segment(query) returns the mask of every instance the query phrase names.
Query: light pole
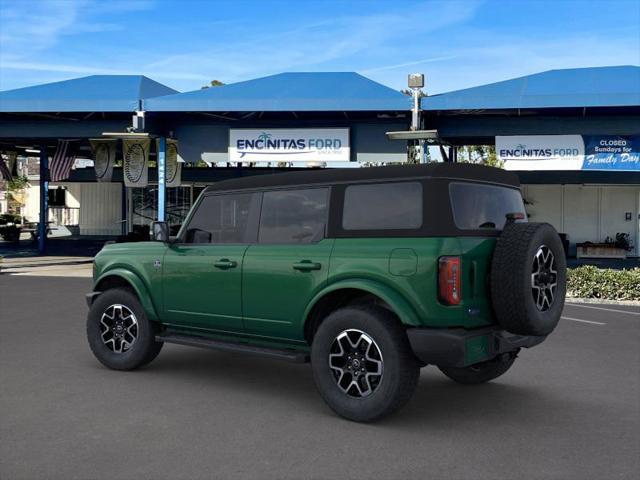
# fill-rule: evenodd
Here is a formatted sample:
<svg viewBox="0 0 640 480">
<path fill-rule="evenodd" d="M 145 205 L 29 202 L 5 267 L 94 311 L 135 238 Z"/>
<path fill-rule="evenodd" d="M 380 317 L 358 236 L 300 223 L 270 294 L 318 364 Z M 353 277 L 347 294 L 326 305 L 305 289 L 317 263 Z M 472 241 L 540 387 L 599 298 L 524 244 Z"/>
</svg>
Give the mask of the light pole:
<svg viewBox="0 0 640 480">
<path fill-rule="evenodd" d="M 410 130 L 415 131 L 419 130 L 419 114 L 420 106 L 419 104 L 422 91 L 421 90 L 424 86 L 424 74 L 418 73 L 408 74 L 408 86 L 411 90 L 413 102 L 412 113 L 412 120 Z M 424 144 L 424 140 L 418 140 L 414 145 L 415 152 L 418 156 L 419 163 L 424 163 L 424 158 L 423 152 Z"/>
</svg>

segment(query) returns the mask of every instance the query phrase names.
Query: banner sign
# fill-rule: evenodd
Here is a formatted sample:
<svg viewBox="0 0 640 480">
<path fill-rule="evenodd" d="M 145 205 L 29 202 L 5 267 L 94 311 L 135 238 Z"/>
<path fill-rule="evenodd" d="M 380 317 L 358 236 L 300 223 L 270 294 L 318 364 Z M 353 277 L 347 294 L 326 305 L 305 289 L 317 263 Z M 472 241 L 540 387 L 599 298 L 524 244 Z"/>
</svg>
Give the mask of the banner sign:
<svg viewBox="0 0 640 480">
<path fill-rule="evenodd" d="M 111 182 L 112 180 L 113 168 L 115 163 L 117 140 L 115 139 L 90 139 L 90 142 L 93 154 L 94 168 L 97 182 Z"/>
<path fill-rule="evenodd" d="M 582 170 L 613 170 L 640 171 L 640 136 L 585 136 L 585 157 L 582 166 Z"/>
<path fill-rule="evenodd" d="M 147 137 L 146 139 L 123 139 L 123 154 L 124 166 L 123 168 L 125 187 L 146 187 L 148 183 L 148 165 L 150 141 Z"/>
<path fill-rule="evenodd" d="M 230 129 L 229 154 L 229 162 L 278 162 L 311 161 L 331 162 L 336 161 L 350 161 L 349 128 L 322 128 L 318 129 Z"/>
<path fill-rule="evenodd" d="M 531 136 L 496 136 L 496 153 L 499 159 L 503 161 L 506 170 L 580 170 L 583 163 L 585 150 L 582 135 L 533 135 Z"/>
<path fill-rule="evenodd" d="M 173 187 L 177 187 L 181 185 L 181 172 L 182 164 L 179 160 L 178 147 L 178 142 L 174 139 L 166 139 L 165 165 L 166 177 L 166 187 L 170 188 Z M 156 139 L 156 152 L 159 152 L 160 144 L 160 139 Z"/>
<path fill-rule="evenodd" d="M 538 136 L 496 136 L 496 155 L 504 162 L 506 170 L 603 170 L 640 171 L 640 136 L 632 136 L 592 135 L 588 136 L 574 135 L 542 135 Z"/>
</svg>

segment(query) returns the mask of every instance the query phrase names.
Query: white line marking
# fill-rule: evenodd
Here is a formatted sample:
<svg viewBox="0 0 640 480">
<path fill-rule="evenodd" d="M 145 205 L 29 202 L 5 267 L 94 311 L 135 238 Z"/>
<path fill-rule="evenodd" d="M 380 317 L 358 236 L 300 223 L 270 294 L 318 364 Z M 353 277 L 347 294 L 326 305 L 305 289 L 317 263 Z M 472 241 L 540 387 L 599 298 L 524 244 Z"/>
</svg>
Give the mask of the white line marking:
<svg viewBox="0 0 640 480">
<path fill-rule="evenodd" d="M 627 314 L 634 315 L 640 315 L 640 312 L 622 310 L 618 309 L 613 309 L 601 307 L 597 307 L 588 305 L 573 303 L 568 303 L 564 306 L 574 306 L 578 307 L 594 309 Z"/>
<path fill-rule="evenodd" d="M 568 320 L 578 322 L 586 323 L 591 324 L 598 325 L 603 326 L 601 325 L 606 325 L 606 323 L 599 322 L 586 320 L 569 317 L 563 316 L 561 318 L 565 320 Z"/>
</svg>

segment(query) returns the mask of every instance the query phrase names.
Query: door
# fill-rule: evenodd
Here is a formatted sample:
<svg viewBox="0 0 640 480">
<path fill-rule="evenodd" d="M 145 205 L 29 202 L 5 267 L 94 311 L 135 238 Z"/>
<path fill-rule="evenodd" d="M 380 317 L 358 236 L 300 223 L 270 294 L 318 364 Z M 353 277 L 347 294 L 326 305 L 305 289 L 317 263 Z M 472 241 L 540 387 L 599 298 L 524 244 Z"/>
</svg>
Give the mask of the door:
<svg viewBox="0 0 640 480">
<path fill-rule="evenodd" d="M 306 307 L 317 291 L 326 284 L 333 239 L 325 239 L 328 209 L 329 188 L 302 189 L 270 191 L 263 194 L 258 243 L 250 246 L 245 254 L 243 269 L 243 304 L 244 322 L 247 333 L 261 336 L 302 340 L 302 317 Z"/>
<path fill-rule="evenodd" d="M 168 248 L 164 258 L 163 273 L 164 318 L 170 324 L 200 329 L 234 332 L 243 331 L 241 303 L 241 283 L 243 258 L 250 242 L 255 241 L 259 208 L 259 195 L 250 193 L 216 194 L 204 196 L 196 206 L 186 225 L 181 231 L 179 240 Z"/>
</svg>

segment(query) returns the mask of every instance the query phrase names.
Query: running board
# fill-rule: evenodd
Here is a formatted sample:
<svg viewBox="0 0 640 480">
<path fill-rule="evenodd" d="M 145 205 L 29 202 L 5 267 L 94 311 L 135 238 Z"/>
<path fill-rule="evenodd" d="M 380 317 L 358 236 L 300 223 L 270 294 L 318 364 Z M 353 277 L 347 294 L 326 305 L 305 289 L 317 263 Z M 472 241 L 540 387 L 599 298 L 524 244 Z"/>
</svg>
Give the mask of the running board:
<svg viewBox="0 0 640 480">
<path fill-rule="evenodd" d="M 305 363 L 309 362 L 309 355 L 305 353 L 287 349 L 279 349 L 253 346 L 246 344 L 216 340 L 198 336 L 194 336 L 173 334 L 156 335 L 156 341 L 211 349 L 225 351 L 242 353 L 286 361 L 296 363 Z"/>
</svg>

